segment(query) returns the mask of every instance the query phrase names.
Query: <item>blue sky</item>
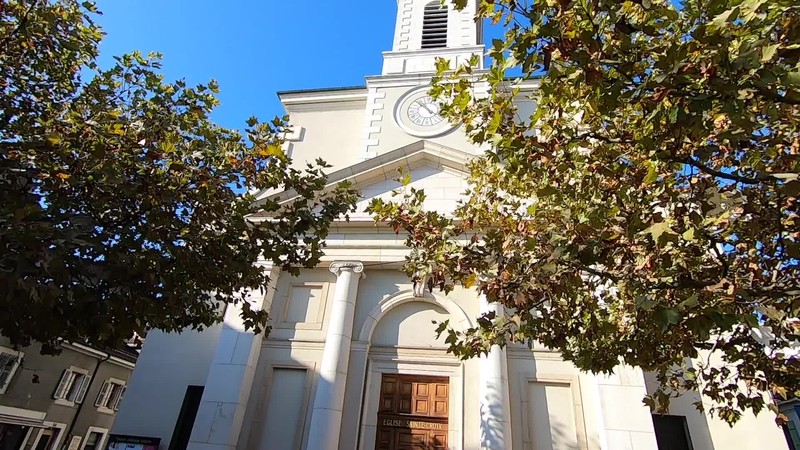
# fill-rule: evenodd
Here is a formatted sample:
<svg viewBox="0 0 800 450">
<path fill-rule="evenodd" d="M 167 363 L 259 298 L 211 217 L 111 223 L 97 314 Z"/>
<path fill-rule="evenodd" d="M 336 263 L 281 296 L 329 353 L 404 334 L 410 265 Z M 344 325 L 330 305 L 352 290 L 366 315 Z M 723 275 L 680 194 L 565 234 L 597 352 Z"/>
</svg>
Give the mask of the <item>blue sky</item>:
<svg viewBox="0 0 800 450">
<path fill-rule="evenodd" d="M 98 0 L 97 5 L 104 14 L 97 19 L 107 34 L 101 47 L 101 64 L 110 64 L 112 56 L 136 50 L 163 52 L 164 73 L 169 80 L 184 78 L 192 84 L 216 79 L 221 85 L 220 105 L 213 118 L 221 125 L 233 128 L 242 128 L 246 119 L 254 114 L 264 121 L 284 112 L 274 92 L 282 90 L 362 85 L 364 76 L 380 74 L 382 58 L 381 52 L 391 48 L 396 8 L 396 0 L 359 0 L 350 2 L 251 0 Z"/>
</svg>

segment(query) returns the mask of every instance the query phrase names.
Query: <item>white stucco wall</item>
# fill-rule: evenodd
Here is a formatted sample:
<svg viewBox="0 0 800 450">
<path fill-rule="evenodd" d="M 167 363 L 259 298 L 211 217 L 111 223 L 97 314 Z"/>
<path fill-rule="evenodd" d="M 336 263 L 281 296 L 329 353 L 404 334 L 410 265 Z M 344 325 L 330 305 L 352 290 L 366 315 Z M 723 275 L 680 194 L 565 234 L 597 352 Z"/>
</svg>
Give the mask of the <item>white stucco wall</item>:
<svg viewBox="0 0 800 450">
<path fill-rule="evenodd" d="M 788 448 L 782 429 L 776 426 L 774 419 L 774 413 L 766 409 L 756 416 L 748 412 L 732 427 L 720 419 L 698 411 L 693 404 L 701 397 L 696 393 L 687 393 L 670 401 L 670 414 L 686 416 L 690 434 L 695 450 L 715 450 L 728 449 L 747 450 L 778 449 L 783 450 Z M 654 374 L 646 374 L 648 392 L 654 392 L 657 386 L 657 382 Z M 709 404 L 708 400 L 704 400 L 704 404 Z"/>
<path fill-rule="evenodd" d="M 364 118 L 364 104 L 355 104 L 340 108 L 315 111 L 299 111 L 290 113 L 290 123 L 296 128 L 302 127 L 302 135 L 299 140 L 290 142 L 290 155 L 293 159 L 294 165 L 299 168 L 305 167 L 306 162 L 314 162 L 317 158 L 321 158 L 333 167 L 327 171 L 334 171 L 355 163 L 361 160 L 359 154 Z"/>
<path fill-rule="evenodd" d="M 169 445 L 177 418 L 181 408 L 187 386 L 192 385 L 204 386 L 213 357 L 222 326 L 216 325 L 201 332 L 193 331 L 185 331 L 179 334 L 156 331 L 149 332 L 135 368 L 127 385 L 126 393 L 111 431 L 115 434 L 126 434 L 161 438 L 160 450 L 166 449 Z"/>
<path fill-rule="evenodd" d="M 547 441 L 551 442 L 553 450 L 580 448 L 599 449 L 598 423 L 593 412 L 598 407 L 597 400 L 591 393 L 592 378 L 579 372 L 571 363 L 564 362 L 557 354 L 545 351 L 532 351 L 522 346 L 512 346 L 508 351 L 508 371 L 512 429 L 515 449 L 540 448 Z"/>
<path fill-rule="evenodd" d="M 310 342 L 291 344 L 287 341 L 275 341 L 265 340 L 262 349 L 255 374 L 254 381 L 237 447 L 241 450 L 250 449 L 264 449 L 265 430 L 272 429 L 290 430 L 298 435 L 295 442 L 299 442 L 303 449 L 308 438 L 308 427 L 310 423 L 314 396 L 318 380 L 316 373 L 322 358 L 323 342 Z M 306 370 L 306 381 L 303 391 L 285 392 L 293 386 L 274 385 L 274 371 L 281 369 Z M 276 394 L 284 398 L 292 398 L 296 405 L 301 419 L 298 424 L 293 415 L 280 412 L 267 417 L 266 413 L 271 400 Z M 267 421 L 277 422 L 267 427 Z"/>
<path fill-rule="evenodd" d="M 419 302 L 413 302 L 398 306 L 386 314 L 376 326 L 371 339 L 371 346 L 397 346 L 427 348 L 446 347 L 443 336 L 437 339 L 434 330 L 433 321 L 442 322 L 449 318 L 447 311 L 437 306 Z"/>
<path fill-rule="evenodd" d="M 604 437 L 606 448 L 624 450 L 657 450 L 657 444 L 651 415 L 648 407 L 642 403 L 642 398 L 647 394 L 644 375 L 640 369 L 628 366 L 617 366 L 612 374 L 594 376 L 596 385 L 596 392 L 600 401 L 596 419 L 600 422 L 601 433 Z"/>
</svg>

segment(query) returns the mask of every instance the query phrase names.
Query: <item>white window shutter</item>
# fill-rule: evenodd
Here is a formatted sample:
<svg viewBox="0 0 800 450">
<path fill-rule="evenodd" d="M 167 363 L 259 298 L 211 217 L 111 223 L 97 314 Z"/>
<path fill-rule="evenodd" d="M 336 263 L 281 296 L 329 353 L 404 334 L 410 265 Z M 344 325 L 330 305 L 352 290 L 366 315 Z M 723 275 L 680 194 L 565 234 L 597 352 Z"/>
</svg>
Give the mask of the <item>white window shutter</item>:
<svg viewBox="0 0 800 450">
<path fill-rule="evenodd" d="M 73 374 L 69 369 L 65 369 L 54 393 L 53 397 L 57 399 L 62 399 L 66 398 L 70 385 L 70 380 Z"/>
<path fill-rule="evenodd" d="M 83 381 L 76 396 L 74 402 L 80 404 L 78 403 L 82 403 L 86 394 L 91 378 L 89 375 L 84 375 L 80 381 Z"/>
<path fill-rule="evenodd" d="M 125 392 L 126 390 L 126 386 L 122 386 L 113 406 L 113 410 L 116 411 L 118 410 Z"/>
<path fill-rule="evenodd" d="M 0 391 L 4 390 L 11 380 L 12 376 L 15 371 L 18 364 L 19 364 L 17 356 L 9 353 L 0 352 Z"/>
<path fill-rule="evenodd" d="M 106 397 L 110 388 L 113 387 L 109 381 L 104 381 L 96 400 L 95 405 L 97 407 L 101 406 L 105 406 L 106 402 Z"/>
</svg>

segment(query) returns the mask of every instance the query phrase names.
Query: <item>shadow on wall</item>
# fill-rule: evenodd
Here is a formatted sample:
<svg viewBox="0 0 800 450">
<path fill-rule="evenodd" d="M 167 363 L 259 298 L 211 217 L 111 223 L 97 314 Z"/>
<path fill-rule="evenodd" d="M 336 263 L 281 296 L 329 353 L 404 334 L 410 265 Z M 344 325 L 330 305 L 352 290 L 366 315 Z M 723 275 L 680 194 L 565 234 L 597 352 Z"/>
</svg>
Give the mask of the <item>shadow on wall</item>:
<svg viewBox="0 0 800 450">
<path fill-rule="evenodd" d="M 501 448 L 500 443 L 505 439 L 506 440 L 510 438 L 503 435 L 503 424 L 497 421 L 496 418 L 502 416 L 502 411 L 497 405 L 501 404 L 502 398 L 496 390 L 491 390 L 486 393 L 480 406 L 481 428 L 480 432 L 481 448 Z"/>
</svg>

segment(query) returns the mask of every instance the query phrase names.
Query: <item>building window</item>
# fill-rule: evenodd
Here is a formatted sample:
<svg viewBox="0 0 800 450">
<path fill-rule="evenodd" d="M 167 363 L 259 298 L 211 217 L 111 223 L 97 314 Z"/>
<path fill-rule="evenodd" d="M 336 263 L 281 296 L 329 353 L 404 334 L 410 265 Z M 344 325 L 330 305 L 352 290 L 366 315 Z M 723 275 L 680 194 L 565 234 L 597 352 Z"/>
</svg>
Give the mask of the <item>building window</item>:
<svg viewBox="0 0 800 450">
<path fill-rule="evenodd" d="M 0 347 L 0 394 L 5 393 L 10 384 L 12 379 L 20 364 L 24 355 L 22 352 L 18 352 L 4 347 Z"/>
<path fill-rule="evenodd" d="M 425 5 L 423 16 L 422 39 L 421 48 L 426 49 L 439 48 L 443 48 L 447 46 L 447 28 L 448 10 L 446 6 L 442 4 L 440 0 L 435 0 Z"/>
<path fill-rule="evenodd" d="M 38 438 L 34 445 L 34 450 L 52 450 L 57 440 L 59 434 L 61 430 L 57 428 L 48 428 L 41 430 Z"/>
<path fill-rule="evenodd" d="M 21 449 L 29 431 L 29 427 L 21 425 L 2 423 L 0 423 L 0 450 L 14 450 Z"/>
<path fill-rule="evenodd" d="M 91 379 L 87 370 L 72 366 L 65 370 L 57 386 L 54 396 L 58 403 L 72 405 L 82 403 L 85 397 Z"/>
<path fill-rule="evenodd" d="M 104 382 L 98 394 L 95 404 L 98 408 L 98 411 L 112 413 L 118 410 L 124 393 L 126 388 L 124 381 L 112 378 L 110 378 Z"/>
<path fill-rule="evenodd" d="M 89 427 L 82 446 L 81 445 L 81 450 L 97 450 L 103 448 L 104 440 L 109 430 L 103 428 L 93 427 Z"/>
<path fill-rule="evenodd" d="M 659 450 L 693 450 L 686 417 L 674 415 L 654 415 L 652 416 L 658 447 Z"/>
</svg>

